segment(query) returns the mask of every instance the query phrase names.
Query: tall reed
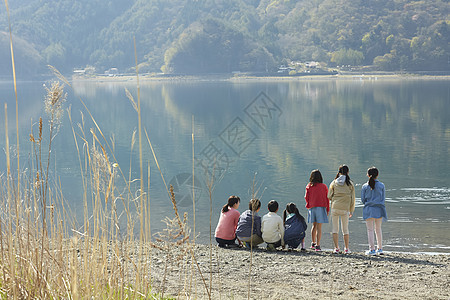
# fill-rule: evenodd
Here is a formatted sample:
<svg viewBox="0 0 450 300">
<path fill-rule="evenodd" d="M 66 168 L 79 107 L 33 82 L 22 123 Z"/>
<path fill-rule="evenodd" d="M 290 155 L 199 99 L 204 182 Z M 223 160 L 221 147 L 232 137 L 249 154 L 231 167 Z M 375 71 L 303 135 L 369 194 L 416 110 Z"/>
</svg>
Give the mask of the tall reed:
<svg viewBox="0 0 450 300">
<path fill-rule="evenodd" d="M 17 162 L 15 166 L 11 159 L 7 106 L 4 105 L 5 122 L 6 174 L 0 174 L 0 297 L 17 299 L 28 298 L 50 299 L 121 298 L 136 299 L 163 298 L 167 291 L 164 285 L 159 289 L 161 294 L 154 293 L 156 289 L 152 284 L 151 264 L 152 248 L 164 249 L 167 257 L 173 256 L 172 249 L 177 249 L 177 259 L 166 262 L 166 270 L 173 263 L 181 263 L 183 257 L 189 257 L 191 262 L 185 273 L 185 278 L 192 278 L 195 271 L 200 275 L 207 294 L 211 299 L 211 283 L 209 288 L 195 256 L 195 236 L 189 231 L 187 214 L 180 217 L 172 188 L 167 187 L 154 151 L 146 130 L 141 128 L 139 78 L 137 63 L 138 100 L 135 107 L 139 117 L 138 131 L 140 178 L 132 178 L 132 155 L 130 155 L 129 170 L 126 177 L 115 155 L 115 138 L 108 139 L 83 100 L 78 98 L 85 110 L 79 114 L 81 121 L 74 121 L 70 106 L 67 110 L 80 171 L 81 185 L 82 220 L 76 220 L 66 202 L 63 188 L 57 177 L 57 165 L 52 163 L 54 155 L 53 142 L 57 135 L 64 112 L 63 107 L 66 100 L 65 87 L 73 88 L 70 82 L 54 67 L 49 66 L 58 80 L 47 87 L 44 102 L 47 114 L 31 125 L 29 140 L 31 147 L 27 168 L 23 170 L 20 163 L 18 102 L 12 36 L 10 25 L 10 38 L 14 85 L 16 100 Z M 150 186 L 150 161 L 147 168 L 148 175 L 144 179 L 142 131 L 147 135 L 147 139 L 172 204 L 175 217 L 163 219 L 167 228 L 156 235 L 155 241 L 151 238 L 149 190 Z M 133 152 L 136 141 L 136 131 L 134 131 L 130 147 Z M 195 194 L 193 189 L 194 225 L 195 231 Z M 189 287 L 185 286 L 185 294 L 193 297 Z M 194 162 L 194 132 L 192 132 L 192 149 Z M 139 228 L 137 240 L 135 234 L 135 228 Z M 147 179 L 147 193 L 143 188 Z M 9 21 L 8 2 L 5 0 Z M 137 223 L 133 211 L 138 213 Z M 139 187 L 133 184 L 139 180 Z"/>
<path fill-rule="evenodd" d="M 7 173 L 1 177 L 0 190 L 0 293 L 2 297 L 15 299 L 28 298 L 50 299 L 55 298 L 128 298 L 135 299 L 153 296 L 151 289 L 151 279 L 146 276 L 148 266 L 143 254 L 135 247 L 139 244 L 134 239 L 134 225 L 129 207 L 129 203 L 136 203 L 132 197 L 129 181 L 125 179 L 126 187 L 123 192 L 117 187 L 116 180 L 122 173 L 117 163 L 110 160 L 115 154 L 108 150 L 113 148 L 95 127 L 86 132 L 84 120 L 75 127 L 69 107 L 68 113 L 72 126 L 72 132 L 77 150 L 82 182 L 84 214 L 84 222 L 79 226 L 66 206 L 60 182 L 50 176 L 52 165 L 52 142 L 56 138 L 63 110 L 63 104 L 66 98 L 61 82 L 55 82 L 48 87 L 45 102 L 48 118 L 41 117 L 38 123 L 32 126 L 30 137 L 32 148 L 31 158 L 27 170 L 22 170 L 17 163 L 17 173 L 12 172 L 8 126 L 7 104 L 4 105 L 5 115 L 6 159 Z M 117 201 L 123 201 L 127 220 L 127 230 L 122 231 L 120 217 L 124 212 L 118 211 Z M 136 206 L 148 211 L 146 205 L 139 201 Z"/>
</svg>

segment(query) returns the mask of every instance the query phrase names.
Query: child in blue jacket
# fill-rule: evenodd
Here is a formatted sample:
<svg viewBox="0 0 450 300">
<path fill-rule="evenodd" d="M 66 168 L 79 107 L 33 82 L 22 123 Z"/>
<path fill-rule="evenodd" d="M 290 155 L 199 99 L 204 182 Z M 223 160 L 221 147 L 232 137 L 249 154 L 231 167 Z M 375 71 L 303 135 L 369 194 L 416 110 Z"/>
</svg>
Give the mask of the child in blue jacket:
<svg viewBox="0 0 450 300">
<path fill-rule="evenodd" d="M 305 221 L 304 217 L 300 214 L 298 209 L 294 203 L 288 203 L 283 213 L 283 221 L 285 228 L 284 239 L 284 243 L 291 249 L 296 249 L 301 243 L 301 251 L 306 251 L 304 242 L 305 234 L 307 227 L 306 221 Z"/>
<path fill-rule="evenodd" d="M 385 187 L 383 183 L 377 180 L 378 175 L 379 173 L 377 168 L 373 167 L 368 169 L 367 174 L 369 181 L 363 185 L 361 192 L 361 200 L 364 205 L 363 212 L 363 218 L 366 222 L 369 246 L 369 250 L 365 254 L 370 255 L 383 254 L 382 245 L 382 235 L 381 224 L 383 220 L 387 220 L 387 216 L 385 204 Z M 377 243 L 377 250 L 375 250 L 374 233 L 375 232 Z"/>
<path fill-rule="evenodd" d="M 245 211 L 241 214 L 237 225 L 236 234 L 237 237 L 240 242 L 249 243 L 245 245 L 256 246 L 264 242 L 262 237 L 261 226 L 261 217 L 257 214 L 259 211 L 261 206 L 261 202 L 257 199 L 251 199 L 249 203 L 249 209 Z"/>
</svg>

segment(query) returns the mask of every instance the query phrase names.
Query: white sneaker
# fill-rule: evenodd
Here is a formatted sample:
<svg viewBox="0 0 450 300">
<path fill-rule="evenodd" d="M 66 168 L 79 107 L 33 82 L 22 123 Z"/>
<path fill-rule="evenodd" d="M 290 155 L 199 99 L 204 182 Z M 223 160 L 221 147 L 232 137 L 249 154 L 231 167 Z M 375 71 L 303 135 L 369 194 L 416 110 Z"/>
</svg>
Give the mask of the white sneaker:
<svg viewBox="0 0 450 300">
<path fill-rule="evenodd" d="M 375 250 L 373 249 L 374 250 L 369 250 L 364 253 L 367 255 L 376 255 L 377 254 Z"/>
</svg>

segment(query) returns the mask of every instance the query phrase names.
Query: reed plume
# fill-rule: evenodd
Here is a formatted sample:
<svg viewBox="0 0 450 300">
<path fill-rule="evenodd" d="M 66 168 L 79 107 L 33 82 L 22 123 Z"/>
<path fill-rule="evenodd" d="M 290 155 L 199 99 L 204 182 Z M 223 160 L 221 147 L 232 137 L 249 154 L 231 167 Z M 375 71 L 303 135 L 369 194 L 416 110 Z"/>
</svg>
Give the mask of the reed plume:
<svg viewBox="0 0 450 300">
<path fill-rule="evenodd" d="M 64 104 L 67 98 L 67 93 L 64 93 L 64 85 L 58 81 L 52 82 L 52 83 L 50 88 L 46 87 L 47 94 L 44 103 L 46 113 L 50 116 L 50 121 L 56 124 L 60 123 L 64 112 L 63 108 L 63 104 Z"/>
</svg>

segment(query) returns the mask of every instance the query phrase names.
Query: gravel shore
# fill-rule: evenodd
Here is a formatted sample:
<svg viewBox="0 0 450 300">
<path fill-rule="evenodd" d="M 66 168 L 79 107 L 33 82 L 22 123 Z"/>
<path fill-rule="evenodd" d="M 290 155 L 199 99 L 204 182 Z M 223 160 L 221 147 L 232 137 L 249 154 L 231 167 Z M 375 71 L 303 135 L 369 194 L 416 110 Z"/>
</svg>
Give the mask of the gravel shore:
<svg viewBox="0 0 450 300">
<path fill-rule="evenodd" d="M 387 299 L 450 299 L 450 279 L 449 266 L 450 255 L 444 254 L 434 255 L 391 252 L 375 256 L 367 256 L 363 253 L 335 254 L 327 251 L 317 252 L 284 251 L 268 252 L 262 249 L 257 249 L 251 252 L 247 249 L 223 249 L 213 245 L 195 245 L 194 254 L 197 264 L 193 266 L 189 255 L 180 256 L 180 249 L 173 249 L 167 260 L 167 253 L 156 249 L 152 250 L 152 276 L 154 289 L 160 293 L 164 290 L 164 296 L 171 296 L 181 299 L 209 299 L 205 286 L 212 287 L 211 299 Z"/>
</svg>

